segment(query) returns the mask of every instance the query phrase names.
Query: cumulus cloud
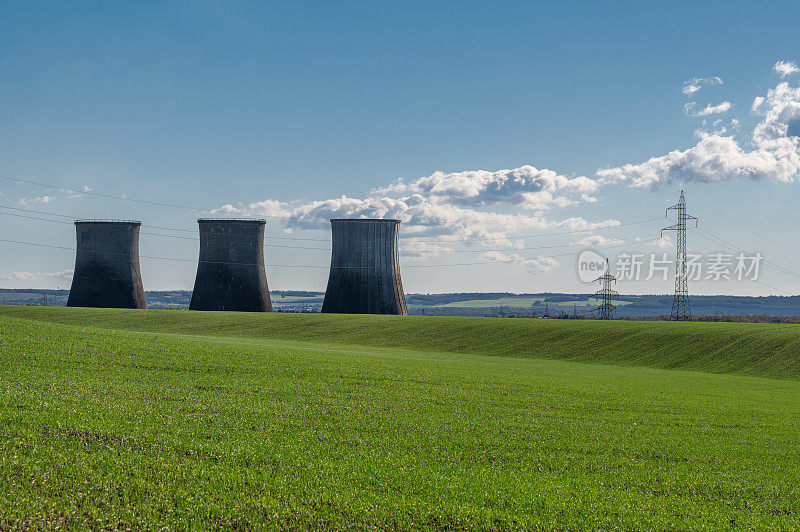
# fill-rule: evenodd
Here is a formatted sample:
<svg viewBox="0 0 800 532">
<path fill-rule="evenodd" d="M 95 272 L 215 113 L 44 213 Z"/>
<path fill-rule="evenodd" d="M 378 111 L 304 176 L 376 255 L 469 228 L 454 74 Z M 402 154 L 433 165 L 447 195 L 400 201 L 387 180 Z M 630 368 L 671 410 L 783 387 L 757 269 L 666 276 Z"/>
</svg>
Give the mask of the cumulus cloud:
<svg viewBox="0 0 800 532">
<path fill-rule="evenodd" d="M 57 279 L 55 280 L 71 280 L 73 276 L 74 271 L 70 269 L 57 272 L 13 272 L 4 274 L 0 274 L 0 279 L 7 280 L 40 281 Z"/>
<path fill-rule="evenodd" d="M 795 73 L 800 72 L 800 69 L 795 62 L 781 61 L 777 61 L 773 67 L 773 68 L 782 78 Z"/>
<path fill-rule="evenodd" d="M 571 205 L 579 201 L 596 201 L 593 195 L 599 187 L 594 180 L 584 176 L 568 177 L 547 169 L 538 169 L 528 164 L 519 168 L 494 171 L 437 172 L 407 183 L 401 179 L 391 185 L 372 191 L 378 195 L 408 195 L 419 194 L 423 196 L 461 205 L 480 206 L 504 203 L 530 209 L 543 209 L 555 206 L 564 206 Z"/>
<path fill-rule="evenodd" d="M 717 76 L 711 76 L 713 77 L 699 78 L 693 78 L 684 82 L 682 89 L 683 94 L 688 95 L 693 95 L 698 92 L 704 87 L 716 85 L 721 85 L 723 82 L 721 78 Z"/>
<path fill-rule="evenodd" d="M 47 195 L 41 196 L 31 198 L 20 198 L 17 203 L 22 206 L 27 206 L 35 204 L 40 204 L 49 203 L 53 201 L 53 197 Z"/>
<path fill-rule="evenodd" d="M 800 120 L 800 87 L 792 87 L 786 82 L 781 82 L 773 89 L 769 90 L 763 104 L 758 110 L 762 112 L 764 118 L 754 129 L 753 138 L 756 143 L 760 144 L 787 139 L 797 139 L 800 128 L 798 128 L 798 120 Z"/>
<path fill-rule="evenodd" d="M 405 260 L 410 261 L 420 261 L 452 251 L 452 248 L 447 245 L 447 242 L 441 243 L 410 239 L 403 242 L 402 250 Z"/>
<path fill-rule="evenodd" d="M 251 203 L 246 205 L 242 204 L 235 206 L 231 204 L 226 204 L 210 212 L 214 214 L 226 214 L 237 215 L 247 217 L 269 217 L 281 218 L 291 216 L 291 211 L 286 204 L 276 200 L 269 199 Z"/>
<path fill-rule="evenodd" d="M 605 246 L 623 244 L 624 240 L 615 239 L 606 237 L 601 235 L 590 235 L 575 242 L 571 242 L 571 245 L 580 245 L 589 247 L 594 246 Z"/>
<path fill-rule="evenodd" d="M 342 197 L 319 201 L 314 201 L 292 208 L 286 222 L 286 229 L 319 229 L 328 228 L 328 218 L 390 218 L 402 220 L 404 234 L 411 236 L 439 236 L 452 239 L 454 243 L 458 241 L 478 242 L 488 247 L 517 245 L 507 234 L 521 231 L 559 227 L 574 230 L 582 230 L 616 226 L 620 222 L 612 219 L 599 222 L 590 222 L 581 217 L 571 217 L 559 220 L 552 220 L 541 211 L 515 215 L 475 209 L 447 202 L 440 197 L 429 197 L 418 194 L 396 198 L 385 196 L 372 196 L 365 198 Z"/>
<path fill-rule="evenodd" d="M 571 217 L 559 220 L 552 220 L 540 211 L 529 214 L 521 214 L 515 215 L 467 208 L 417 195 L 402 198 L 376 197 L 362 199 L 344 198 L 307 204 L 295 210 L 296 217 L 289 222 L 290 227 L 296 224 L 301 226 L 316 225 L 319 216 L 332 217 L 370 217 L 397 218 L 404 222 L 406 233 L 430 235 L 450 234 L 460 238 L 477 238 L 489 240 L 502 239 L 505 233 L 531 229 L 566 228 L 573 230 L 591 229 L 618 225 L 618 221 L 612 219 L 599 222 L 589 222 L 581 217 Z"/>
<path fill-rule="evenodd" d="M 647 243 L 646 245 L 658 248 L 660 249 L 673 248 L 675 247 L 675 244 L 669 235 L 664 235 L 656 240 L 652 242 Z"/>
<path fill-rule="evenodd" d="M 448 252 L 458 243 L 488 247 L 520 247 L 523 242 L 508 235 L 521 231 L 560 227 L 576 230 L 594 229 L 619 225 L 619 221 L 611 219 L 598 222 L 590 222 L 578 216 L 555 220 L 545 214 L 550 208 L 595 201 L 594 193 L 598 190 L 597 181 L 586 177 L 568 177 L 549 170 L 540 170 L 530 165 L 511 170 L 487 171 L 472 171 L 449 173 L 439 172 L 408 182 L 401 180 L 373 190 L 364 198 L 344 196 L 302 203 L 277 201 L 269 199 L 256 203 L 235 205 L 227 204 L 215 209 L 215 213 L 242 216 L 272 216 L 283 220 L 285 230 L 328 229 L 330 218 L 367 218 L 400 219 L 405 237 L 439 237 L 437 245 L 416 243 L 413 247 L 404 243 L 404 251 L 410 257 Z M 497 211 L 516 207 L 525 209 L 520 215 Z"/>
<path fill-rule="evenodd" d="M 703 109 L 697 112 L 694 116 L 707 116 L 715 114 L 719 114 L 727 112 L 731 109 L 732 105 L 729 101 L 724 101 L 716 105 L 709 104 Z"/>
<path fill-rule="evenodd" d="M 226 204 L 216 209 L 209 211 L 214 214 L 238 214 L 242 212 L 242 208 L 237 208 L 230 204 Z"/>
<path fill-rule="evenodd" d="M 546 273 L 559 266 L 559 262 L 555 259 L 551 257 L 543 257 L 525 258 L 515 253 L 506 253 L 494 250 L 485 253 L 480 256 L 488 262 L 506 263 L 511 262 L 518 262 L 526 265 L 530 273 Z"/>
<path fill-rule="evenodd" d="M 663 156 L 654 157 L 640 164 L 627 164 L 620 167 L 598 170 L 598 175 L 605 184 L 624 180 L 636 188 L 653 188 L 666 183 L 681 183 L 685 181 L 695 181 L 704 182 L 725 181 L 737 176 L 759 179 L 764 178 L 779 181 L 789 181 L 793 180 L 800 166 L 796 143 L 789 151 L 780 150 L 760 149 L 745 152 L 732 136 L 724 136 L 711 134 L 702 138 L 694 147 L 684 150 L 675 150 Z"/>
<path fill-rule="evenodd" d="M 599 170 L 596 174 L 601 184 L 625 182 L 634 187 L 651 188 L 664 184 L 692 181 L 706 182 L 725 181 L 735 177 L 791 182 L 797 179 L 800 168 L 800 88 L 792 87 L 787 82 L 781 82 L 764 96 L 756 99 L 752 107 L 763 115 L 763 119 L 755 126 L 749 144 L 743 145 L 732 135 L 727 135 L 725 128 L 710 133 L 699 131 L 700 140 L 696 145 L 684 150 L 674 150 L 664 155 L 655 157 L 638 164 L 631 164 Z M 719 106 L 709 106 L 716 110 Z"/>
</svg>

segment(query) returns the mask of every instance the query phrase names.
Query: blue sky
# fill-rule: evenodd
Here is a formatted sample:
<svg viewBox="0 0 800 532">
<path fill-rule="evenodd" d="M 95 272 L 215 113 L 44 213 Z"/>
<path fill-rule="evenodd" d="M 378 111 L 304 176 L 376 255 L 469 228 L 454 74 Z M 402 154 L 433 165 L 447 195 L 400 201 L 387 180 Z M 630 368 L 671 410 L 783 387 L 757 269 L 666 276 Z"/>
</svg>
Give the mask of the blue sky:
<svg viewBox="0 0 800 532">
<path fill-rule="evenodd" d="M 798 138 L 791 135 L 800 114 L 800 75 L 790 65 L 800 59 L 796 23 L 800 8 L 794 3 L 615 3 L 395 3 L 135 2 L 0 2 L 0 175 L 72 189 L 82 194 L 0 179 L 0 239 L 70 247 L 75 241 L 68 217 L 133 218 L 143 221 L 141 252 L 149 257 L 196 259 L 197 241 L 153 235 L 193 236 L 191 232 L 147 229 L 148 225 L 194 231 L 196 217 L 207 213 L 96 196 L 104 194 L 220 211 L 220 215 L 269 216 L 267 254 L 269 286 L 278 289 L 324 289 L 329 258 L 325 219 L 332 216 L 396 216 L 403 219 L 402 272 L 406 291 L 582 291 L 574 266 L 578 253 L 587 246 L 615 258 L 620 253 L 672 253 L 669 241 L 651 242 L 668 220 L 656 220 L 685 187 L 690 210 L 708 233 L 688 235 L 692 251 L 733 253 L 708 235 L 767 258 L 759 283 L 698 281 L 690 286 L 696 293 L 781 294 L 800 292 L 800 241 L 793 227 L 798 199 Z M 68 250 L 0 242 L 0 287 L 68 287 L 74 255 Z M 195 265 L 188 261 L 142 258 L 146 289 L 192 288 Z M 621 293 L 671 292 L 671 279 L 620 283 Z"/>
</svg>

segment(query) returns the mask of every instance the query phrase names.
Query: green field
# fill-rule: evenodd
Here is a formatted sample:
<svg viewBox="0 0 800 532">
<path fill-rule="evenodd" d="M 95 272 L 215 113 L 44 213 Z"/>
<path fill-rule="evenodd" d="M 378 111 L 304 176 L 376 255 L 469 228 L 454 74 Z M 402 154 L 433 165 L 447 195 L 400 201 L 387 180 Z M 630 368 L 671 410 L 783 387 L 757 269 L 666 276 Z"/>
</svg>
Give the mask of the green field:
<svg viewBox="0 0 800 532">
<path fill-rule="evenodd" d="M 196 313 L 185 311 L 119 311 L 0 306 L 0 484 L 0 528 L 185 528 L 190 527 L 444 529 L 797 529 L 800 525 L 800 329 L 791 325 L 274 314 Z"/>
</svg>

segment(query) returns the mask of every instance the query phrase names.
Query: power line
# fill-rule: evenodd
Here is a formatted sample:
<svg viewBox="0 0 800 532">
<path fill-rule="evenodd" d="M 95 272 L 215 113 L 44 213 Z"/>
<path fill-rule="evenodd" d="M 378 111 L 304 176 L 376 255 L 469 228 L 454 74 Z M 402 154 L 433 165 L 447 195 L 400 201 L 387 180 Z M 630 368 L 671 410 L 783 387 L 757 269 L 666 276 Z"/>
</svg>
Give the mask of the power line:
<svg viewBox="0 0 800 532">
<path fill-rule="evenodd" d="M 709 232 L 707 236 L 698 230 L 694 231 L 698 236 L 718 245 L 720 245 L 732 251 L 736 251 L 737 249 L 730 248 L 722 242 L 718 240 L 712 235 Z M 777 291 L 792 296 L 796 295 L 790 292 L 755 279 L 750 279 L 751 281 L 762 285 Z M 706 231 L 703 232 L 707 233 Z"/>
<path fill-rule="evenodd" d="M 491 237 L 472 239 L 442 239 L 438 240 L 404 239 L 405 242 L 412 242 L 417 241 L 425 243 L 467 243 L 482 242 L 492 240 L 537 238 L 542 237 L 557 236 L 571 234 L 578 234 L 612 229 L 662 220 L 662 218 L 653 218 L 609 226 L 581 229 L 547 233 L 542 233 L 534 235 L 514 235 Z"/>
<path fill-rule="evenodd" d="M 503 263 L 522 262 L 540 259 L 554 258 L 558 258 L 566 256 L 572 256 L 575 254 L 569 253 L 532 257 L 527 258 L 523 257 L 497 261 L 487 261 L 460 263 L 446 264 L 424 265 L 405 265 L 404 268 L 415 267 L 419 268 L 434 267 L 444 267 L 465 266 L 483 264 Z M 621 244 L 596 248 L 599 250 L 612 249 L 623 247 L 632 244 L 628 242 L 626 242 Z M 659 240 L 661 238 L 657 236 L 650 239 L 644 240 L 637 240 L 636 243 L 647 243 Z"/>
<path fill-rule="evenodd" d="M 110 199 L 121 200 L 143 204 L 196 211 L 205 212 L 213 212 L 210 210 L 182 205 L 148 200 L 143 200 L 120 195 L 120 196 L 95 192 L 90 190 L 78 190 L 65 186 L 61 186 L 38 182 L 37 181 L 27 180 L 0 175 L 0 179 L 10 181 L 38 186 L 45 188 L 59 190 L 79 195 L 88 195 Z"/>
<path fill-rule="evenodd" d="M 703 238 L 703 233 L 708 236 L 704 237 L 705 239 L 722 246 L 731 251 L 752 254 L 752 252 L 747 251 L 717 235 L 715 235 L 704 229 L 696 228 L 691 229 L 696 233 Z M 700 200 L 705 205 L 718 214 L 733 222 L 757 236 L 775 245 L 793 253 L 795 252 L 790 250 L 750 229 L 746 226 L 728 217 Z M 771 266 L 781 272 L 800 278 L 800 274 L 786 268 L 766 258 L 762 258 L 762 262 Z"/>
<path fill-rule="evenodd" d="M 486 261 L 450 264 L 406 265 L 403 268 L 433 268 L 478 265 L 524 262 L 538 259 L 551 258 L 555 258 L 572 255 L 572 253 L 566 253 L 566 254 L 543 256 L 528 258 L 523 257 L 507 259 L 508 260 Z M 67 250 L 75 253 L 75 248 L 51 244 L 47 244 L 0 238 L 0 242 L 55 249 Z M 164 257 L 158 256 L 140 255 L 140 258 L 159 260 L 167 260 L 183 262 L 198 262 L 194 259 L 190 259 L 175 257 Z M 267 266 L 274 267 L 297 267 L 320 268 L 327 269 L 327 266 L 266 264 Z M 621 247 L 629 244 L 625 243 L 619 245 L 603 247 L 598 249 L 609 249 Z M 214 263 L 227 264 L 242 264 L 234 262 L 220 261 Z M 124 255 L 124 253 L 102 252 L 107 254 Z M 657 240 L 657 237 L 651 240 L 639 241 L 643 243 Z M 370 269 L 368 268 L 358 268 L 361 269 Z"/>
<path fill-rule="evenodd" d="M 705 238 L 732 251 L 742 253 L 752 254 L 752 253 L 737 246 L 722 238 L 702 229 L 697 229 L 696 231 L 702 237 L 704 233 L 709 236 Z M 762 258 L 763 263 L 771 266 L 781 272 L 795 277 L 800 278 L 800 274 L 781 266 L 766 258 Z"/>
<path fill-rule="evenodd" d="M 572 243 L 568 244 L 547 246 L 523 247 L 514 247 L 491 249 L 484 248 L 469 250 L 438 249 L 434 250 L 418 250 L 405 253 L 417 254 L 430 253 L 438 254 L 441 253 L 482 253 L 494 251 L 514 251 L 535 250 L 568 247 L 579 245 L 585 245 L 580 243 Z M 68 225 L 72 225 L 73 222 L 49 219 L 17 213 L 10 213 L 1 211 L 9 207 L 0 205 L 0 215 L 15 217 Z M 266 243 L 265 247 L 295 249 L 318 250 L 330 251 L 331 247 L 320 247 L 294 246 Z M 199 241 L 200 238 L 177 235 L 172 235 L 142 231 L 141 234 L 145 235 L 186 240 Z M 643 222 L 633 222 L 625 225 L 635 225 Z M 233 234 L 232 236 L 251 236 L 243 234 L 239 235 Z M 296 239 L 286 238 L 289 240 L 306 240 L 304 239 Z M 404 244 L 410 241 L 403 238 Z M 42 210 L 37 212 L 44 214 Z M 653 219 L 645 221 L 652 221 L 658 219 Z"/>
<path fill-rule="evenodd" d="M 62 246 L 51 244 L 38 243 L 7 239 L 0 238 L 0 242 L 44 248 L 64 250 L 75 253 L 76 249 L 72 247 Z M 146 255 L 141 255 L 138 257 L 143 258 L 157 260 L 166 260 L 182 262 L 199 262 L 196 260 L 177 257 L 166 257 Z M 320 268 L 328 268 L 323 266 L 307 265 L 294 265 L 272 264 L 266 264 L 270 267 L 297 267 Z M 245 263 L 222 261 L 216 261 L 215 264 L 223 264 L 242 265 L 249 263 Z M 104 251 L 95 251 L 98 253 L 113 255 L 127 255 L 124 253 L 120 253 Z"/>
<path fill-rule="evenodd" d="M 710 233 L 708 230 L 699 228 L 688 228 L 693 232 L 710 242 L 720 245 L 730 251 L 752 254 L 752 252 L 747 251 L 715 234 Z M 702 203 L 711 210 L 730 221 L 735 223 L 742 228 L 763 239 L 766 241 L 794 254 L 799 254 L 792 250 L 784 247 L 781 244 L 777 243 L 722 213 L 695 196 L 687 194 Z M 800 278 L 800 274 L 782 266 L 767 258 L 762 258 L 762 262 L 771 266 L 777 270 L 788 275 Z M 753 281 L 787 294 L 792 293 L 755 280 L 751 280 Z"/>
<path fill-rule="evenodd" d="M 8 181 L 38 186 L 50 189 L 59 190 L 78 195 L 87 195 L 104 198 L 162 207 L 180 209 L 215 214 L 219 213 L 218 209 L 209 209 L 185 205 L 134 198 L 123 195 L 101 193 L 90 190 L 80 190 L 67 186 L 54 185 L 37 181 L 0 175 L 0 179 Z M 505 216 L 487 213 L 482 213 L 488 216 L 480 216 L 462 217 L 460 221 L 467 221 L 488 222 L 504 220 L 518 221 L 521 217 L 512 215 Z M 651 198 L 640 198 L 630 201 L 595 207 L 588 207 L 571 211 L 559 212 L 561 216 L 576 213 L 585 212 L 641 202 Z M 268 215 L 264 214 L 259 217 L 284 220 L 314 221 L 326 223 L 330 220 L 326 218 L 307 217 L 302 215 L 283 216 L 279 215 Z"/>
<path fill-rule="evenodd" d="M 494 284 L 507 281 L 539 276 L 556 272 L 559 272 L 575 268 L 572 266 L 564 266 L 559 268 L 550 269 L 549 270 L 523 274 L 505 278 L 488 280 L 482 284 Z M 456 288 L 460 288 L 466 286 L 471 286 L 471 284 L 460 283 L 439 288 L 443 290 L 448 290 Z"/>
<path fill-rule="evenodd" d="M 441 239 L 436 239 L 432 236 L 430 237 L 404 238 L 404 242 L 437 243 L 455 244 L 460 243 L 472 243 L 506 239 L 523 239 L 586 233 L 609 230 L 661 220 L 661 218 L 651 218 L 637 221 L 597 227 L 546 233 L 542 233 L 534 235 L 513 235 L 468 239 L 451 238 Z M 0 208 L 20 212 L 31 212 L 44 215 L 74 220 L 81 217 L 39 210 L 9 206 L 0 204 Z M 274 236 L 265 235 L 265 239 L 301 241 L 329 242 L 329 239 L 306 238 L 302 237 Z M 143 224 L 143 227 L 180 232 L 195 233 L 197 229 L 187 229 Z M 183 237 L 176 235 L 162 235 L 151 233 L 146 233 L 165 237 L 181 239 L 196 239 L 196 237 Z M 25 217 L 33 219 L 40 219 L 27 215 L 19 217 Z M 0 214 L 12 215 L 13 213 L 1 213 Z M 247 236 L 245 235 L 232 235 L 236 236 Z"/>
<path fill-rule="evenodd" d="M 777 247 L 787 252 L 800 256 L 800 254 L 796 251 L 786 247 L 779 243 L 763 235 L 735 219 L 728 216 L 722 212 L 716 209 L 701 199 L 693 195 L 687 194 L 704 205 L 709 209 L 731 222 L 744 229 L 756 236 Z"/>
</svg>

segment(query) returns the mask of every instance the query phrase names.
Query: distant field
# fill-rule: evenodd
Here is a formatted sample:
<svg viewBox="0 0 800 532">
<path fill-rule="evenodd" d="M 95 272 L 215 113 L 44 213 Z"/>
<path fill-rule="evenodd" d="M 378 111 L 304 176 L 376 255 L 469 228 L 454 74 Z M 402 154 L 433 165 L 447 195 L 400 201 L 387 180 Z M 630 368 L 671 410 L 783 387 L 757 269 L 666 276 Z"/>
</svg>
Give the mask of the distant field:
<svg viewBox="0 0 800 532">
<path fill-rule="evenodd" d="M 406 294 L 407 304 L 411 314 L 468 315 L 497 315 L 499 307 L 503 307 L 507 314 L 543 314 L 549 310 L 553 314 L 571 313 L 574 306 L 579 314 L 588 316 L 600 303 L 590 294 L 570 294 L 550 293 L 528 294 L 496 293 L 450 293 L 446 294 Z M 740 316 L 747 315 L 800 317 L 800 296 L 741 297 L 737 296 L 693 296 L 691 305 L 695 315 L 717 316 L 721 315 Z M 616 304 L 618 317 L 634 317 L 661 316 L 670 312 L 673 295 L 624 294 Z M 66 305 L 68 290 L 0 289 L 0 304 L 27 305 Z M 318 292 L 272 290 L 271 295 L 275 309 L 297 311 L 318 310 L 323 301 L 324 293 Z M 190 305 L 191 291 L 183 290 L 146 291 L 146 299 L 150 308 L 185 309 Z"/>
<path fill-rule="evenodd" d="M 797 529 L 800 525 L 800 487 L 796 481 L 800 449 L 800 329 L 790 325 L 463 318 L 209 313 L 18 307 L 0 307 L 0 528 L 184 528 L 193 523 L 220 527 L 505 529 Z"/>
<path fill-rule="evenodd" d="M 293 296 L 287 296 L 275 295 L 273 294 L 271 298 L 273 305 L 288 304 L 322 304 L 324 297 L 322 296 L 315 297 Z"/>
<path fill-rule="evenodd" d="M 528 308 L 532 305 L 542 302 L 544 298 L 526 297 L 502 297 L 502 298 L 482 300 L 470 300 L 453 302 L 440 305 L 435 305 L 446 308 L 484 308 L 505 306 L 519 308 Z"/>
<path fill-rule="evenodd" d="M 481 299 L 460 301 L 437 305 L 432 305 L 433 307 L 452 308 L 494 308 L 498 307 L 521 308 L 528 309 L 533 305 L 544 305 L 545 301 L 545 297 L 503 297 L 494 299 Z M 579 300 L 569 301 L 551 302 L 547 304 L 553 307 L 567 307 L 572 308 L 575 304 L 579 307 L 592 306 L 600 305 L 600 301 L 594 298 L 588 298 Z M 620 306 L 631 304 L 631 301 L 620 300 L 613 303 Z"/>
</svg>

